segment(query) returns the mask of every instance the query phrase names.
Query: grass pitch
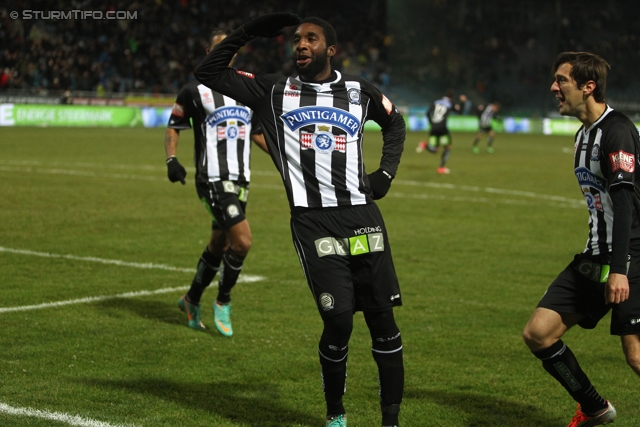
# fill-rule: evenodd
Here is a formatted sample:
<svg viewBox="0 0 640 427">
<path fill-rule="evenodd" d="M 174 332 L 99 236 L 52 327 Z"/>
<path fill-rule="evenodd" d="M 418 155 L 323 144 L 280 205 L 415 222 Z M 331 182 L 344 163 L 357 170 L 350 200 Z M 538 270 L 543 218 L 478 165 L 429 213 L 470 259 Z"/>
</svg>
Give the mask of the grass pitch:
<svg viewBox="0 0 640 427">
<path fill-rule="evenodd" d="M 166 179 L 162 129 L 79 129 L 1 128 L 0 133 L 0 285 L 0 426 L 205 427 L 323 426 L 324 407 L 316 348 L 322 327 L 291 242 L 285 192 L 270 159 L 258 149 L 252 154 L 253 176 L 248 211 L 254 242 L 242 275 L 263 280 L 240 282 L 233 291 L 234 338 L 225 338 L 213 331 L 211 307 L 217 290 L 207 289 L 203 298 L 205 333 L 189 330 L 176 302 L 188 285 L 209 233 L 209 218 L 197 199 L 193 183 L 193 168 L 188 168 L 188 185 L 172 184 Z M 440 154 L 415 153 L 416 144 L 427 135 L 409 132 L 400 169 L 388 196 L 378 202 L 386 221 L 405 303 L 395 314 L 403 336 L 407 383 L 401 418 L 403 427 L 562 426 L 570 421 L 576 405 L 545 371 L 521 341 L 520 332 L 546 287 L 586 242 L 588 216 L 572 171 L 572 138 L 568 137 L 497 135 L 494 154 L 471 153 L 472 134 L 455 134 L 449 175 L 436 174 Z M 608 317 L 593 331 L 571 330 L 565 337 L 599 391 L 617 406 L 617 427 L 640 425 L 638 379 L 625 364 L 618 338 L 608 335 Z M 350 427 L 379 426 L 376 367 L 371 357 L 368 333 L 361 314 L 357 314 L 350 349 L 346 404 Z M 375 131 L 365 137 L 368 171 L 376 170 L 381 152 L 381 136 Z M 182 133 L 178 156 L 185 166 L 191 163 L 193 139 L 190 131 Z"/>
</svg>

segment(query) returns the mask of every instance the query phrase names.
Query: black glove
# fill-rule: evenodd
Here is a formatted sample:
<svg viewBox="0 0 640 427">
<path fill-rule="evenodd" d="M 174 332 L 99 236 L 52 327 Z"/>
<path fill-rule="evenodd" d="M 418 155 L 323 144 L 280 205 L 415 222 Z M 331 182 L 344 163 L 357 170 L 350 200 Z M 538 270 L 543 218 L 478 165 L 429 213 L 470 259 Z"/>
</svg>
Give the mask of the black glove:
<svg viewBox="0 0 640 427">
<path fill-rule="evenodd" d="M 167 174 L 168 178 L 171 182 L 175 182 L 180 181 L 185 186 L 185 178 L 187 174 L 185 169 L 179 162 L 175 156 L 173 156 L 166 160 L 167 168 Z"/>
<path fill-rule="evenodd" d="M 282 28 L 299 24 L 301 20 L 298 15 L 287 13 L 273 13 L 263 15 L 246 22 L 243 26 L 245 34 L 252 37 L 275 37 L 282 33 Z"/>
<path fill-rule="evenodd" d="M 390 188 L 393 177 L 391 174 L 381 169 L 379 169 L 374 172 L 368 175 L 369 182 L 372 193 L 373 199 L 376 200 L 383 198 L 386 195 Z"/>
</svg>

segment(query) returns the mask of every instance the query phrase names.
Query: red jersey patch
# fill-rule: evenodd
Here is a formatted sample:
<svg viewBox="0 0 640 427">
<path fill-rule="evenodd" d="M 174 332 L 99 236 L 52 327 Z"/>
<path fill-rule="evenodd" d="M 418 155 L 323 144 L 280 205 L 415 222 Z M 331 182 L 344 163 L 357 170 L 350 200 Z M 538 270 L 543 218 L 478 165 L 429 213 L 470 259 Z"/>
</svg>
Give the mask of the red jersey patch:
<svg viewBox="0 0 640 427">
<path fill-rule="evenodd" d="M 251 78 L 255 78 L 254 74 L 247 72 L 239 70 L 236 70 L 237 73 L 245 76 Z"/>
<path fill-rule="evenodd" d="M 612 172 L 620 170 L 628 172 L 634 172 L 635 166 L 635 157 L 634 155 L 621 150 L 614 153 L 609 154 L 611 164 Z"/>
<path fill-rule="evenodd" d="M 382 103 L 388 115 L 389 115 L 392 113 L 393 109 L 393 105 L 389 99 L 384 95 L 382 95 Z"/>
<path fill-rule="evenodd" d="M 180 118 L 184 117 L 184 110 L 183 106 L 177 103 L 174 103 L 171 114 L 177 117 L 181 117 Z"/>
</svg>

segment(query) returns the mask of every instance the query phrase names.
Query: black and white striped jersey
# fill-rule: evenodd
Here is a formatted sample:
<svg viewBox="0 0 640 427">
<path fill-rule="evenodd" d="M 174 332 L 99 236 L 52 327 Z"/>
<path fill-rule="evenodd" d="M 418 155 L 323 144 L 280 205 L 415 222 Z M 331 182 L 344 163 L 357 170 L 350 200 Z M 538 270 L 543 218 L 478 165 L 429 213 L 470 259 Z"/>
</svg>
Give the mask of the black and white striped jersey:
<svg viewBox="0 0 640 427">
<path fill-rule="evenodd" d="M 480 115 L 479 122 L 479 128 L 491 128 L 493 119 L 496 113 L 496 111 L 490 103 L 482 111 Z"/>
<path fill-rule="evenodd" d="M 381 126 L 384 144 L 380 167 L 395 177 L 403 147 L 406 127 L 403 117 L 377 88 L 362 78 L 343 75 L 335 70 L 328 81 L 316 83 L 303 82 L 297 78 L 278 75 L 257 75 L 228 69 L 226 65 L 236 52 L 249 40 L 241 30 L 233 32 L 222 42 L 199 64 L 194 73 L 197 79 L 209 87 L 234 98 L 253 109 L 258 116 L 271 156 L 283 179 L 291 209 L 343 207 L 373 203 L 367 175 L 375 169 L 365 171 L 363 156 L 363 126 L 366 120 L 373 120 Z"/>
<path fill-rule="evenodd" d="M 167 126 L 176 129 L 190 129 L 193 125 L 195 142 L 194 149 L 194 161 L 196 169 L 196 182 L 237 181 L 241 186 L 250 183 L 250 152 L 251 146 L 250 135 L 252 131 L 252 110 L 242 105 L 233 99 L 216 92 L 194 80 L 185 85 L 178 94 Z"/>
<path fill-rule="evenodd" d="M 576 176 L 589 210 L 589 235 L 584 253 L 596 255 L 612 253 L 614 236 L 613 230 L 614 212 L 611 191 L 617 186 L 626 186 L 634 191 L 631 227 L 629 238 L 632 245 L 640 243 L 640 225 L 639 221 L 640 187 L 638 172 L 638 156 L 639 152 L 638 129 L 625 115 L 607 107 L 602 116 L 587 130 L 582 126 L 576 134 L 574 149 L 574 167 Z"/>
<path fill-rule="evenodd" d="M 449 115 L 454 108 L 451 98 L 445 96 L 442 98 L 434 101 L 427 112 L 427 117 L 430 123 L 432 132 L 445 134 L 448 132 L 447 121 Z"/>
</svg>

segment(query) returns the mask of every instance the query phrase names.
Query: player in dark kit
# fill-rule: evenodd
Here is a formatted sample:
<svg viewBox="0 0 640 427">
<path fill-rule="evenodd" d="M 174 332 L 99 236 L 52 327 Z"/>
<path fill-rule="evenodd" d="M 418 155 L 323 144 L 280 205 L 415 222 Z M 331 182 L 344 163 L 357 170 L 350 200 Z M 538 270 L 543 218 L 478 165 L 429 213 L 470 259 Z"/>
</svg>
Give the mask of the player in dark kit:
<svg viewBox="0 0 640 427">
<path fill-rule="evenodd" d="M 230 337 L 233 333 L 230 317 L 231 288 L 235 285 L 252 242 L 251 230 L 245 215 L 250 179 L 250 138 L 266 150 L 263 137 L 252 123 L 253 111 L 232 99 L 213 91 L 196 80 L 185 85 L 178 94 L 168 125 L 165 138 L 165 146 L 169 181 L 185 183 L 186 171 L 180 164 L 176 156 L 180 130 L 191 128 L 193 122 L 195 145 L 196 189 L 200 199 L 212 217 L 212 230 L 210 239 L 199 260 L 196 273 L 189 291 L 177 301 L 180 309 L 188 314 L 188 326 L 198 330 L 206 329 L 201 320 L 200 299 L 205 289 L 211 282 L 222 264 L 220 272 L 218 295 L 213 307 L 215 328 L 223 335 Z M 223 31 L 213 31 L 207 53 L 227 36 Z"/>
<path fill-rule="evenodd" d="M 452 141 L 451 134 L 448 128 L 447 121 L 449 114 L 453 111 L 460 112 L 460 106 L 457 104 L 453 105 L 454 90 L 448 89 L 444 97 L 433 102 L 426 114 L 430 124 L 430 133 L 428 143 L 421 141 L 415 151 L 421 152 L 425 149 L 432 153 L 437 153 L 440 146 L 443 146 L 443 152 L 437 172 L 441 174 L 447 174 L 451 171 L 446 167 L 446 163 L 450 156 L 450 152 Z"/>
<path fill-rule="evenodd" d="M 478 145 L 484 134 L 487 134 L 487 146 L 486 150 L 490 154 L 494 152 L 493 144 L 495 137 L 495 131 L 493 130 L 492 121 L 500 109 L 501 104 L 498 102 L 494 102 L 484 106 L 478 106 L 479 120 L 479 129 L 472 143 L 472 152 L 476 154 L 480 153 Z"/>
<path fill-rule="evenodd" d="M 271 156 L 282 177 L 291 209 L 291 227 L 294 244 L 324 325 L 318 348 L 327 410 L 326 426 L 339 427 L 348 425 L 342 399 L 345 389 L 348 346 L 355 311 L 362 310 L 372 338 L 372 353 L 378 367 L 380 383 L 380 398 L 383 426 L 397 426 L 404 385 L 404 373 L 401 336 L 393 315 L 393 307 L 400 305 L 402 300 L 389 246 L 385 224 L 374 200 L 385 196 L 397 171 L 405 139 L 405 122 L 391 102 L 372 84 L 359 77 L 343 75 L 331 68 L 330 62 L 336 51 L 336 35 L 332 25 L 319 18 L 300 19 L 296 15 L 277 13 L 255 18 L 234 31 L 197 66 L 195 76 L 202 83 L 251 107 L 258 115 Z M 226 68 L 228 62 L 251 38 L 277 36 L 284 27 L 298 25 L 293 36 L 293 62 L 299 76 L 255 75 Z M 363 125 L 366 120 L 374 120 L 382 127 L 383 145 L 380 168 L 371 173 L 366 173 L 363 161 Z"/>
<path fill-rule="evenodd" d="M 610 333 L 621 337 L 622 346 L 627 363 L 640 376 L 640 185 L 637 166 L 640 144 L 636 127 L 625 115 L 614 110 L 605 103 L 606 80 L 609 64 L 597 55 L 584 52 L 565 52 L 558 56 L 554 65 L 554 81 L 551 88 L 559 102 L 559 114 L 577 117 L 583 124 L 575 136 L 574 170 L 590 213 L 588 241 L 585 250 L 576 256 L 551 284 L 532 315 L 523 332 L 524 341 L 543 366 L 568 392 L 579 404 L 575 415 L 568 427 L 593 426 L 612 423 L 616 416 L 614 406 L 599 394 L 579 365 L 573 353 L 560 338 L 575 324 L 590 330 L 612 309 Z"/>
</svg>

